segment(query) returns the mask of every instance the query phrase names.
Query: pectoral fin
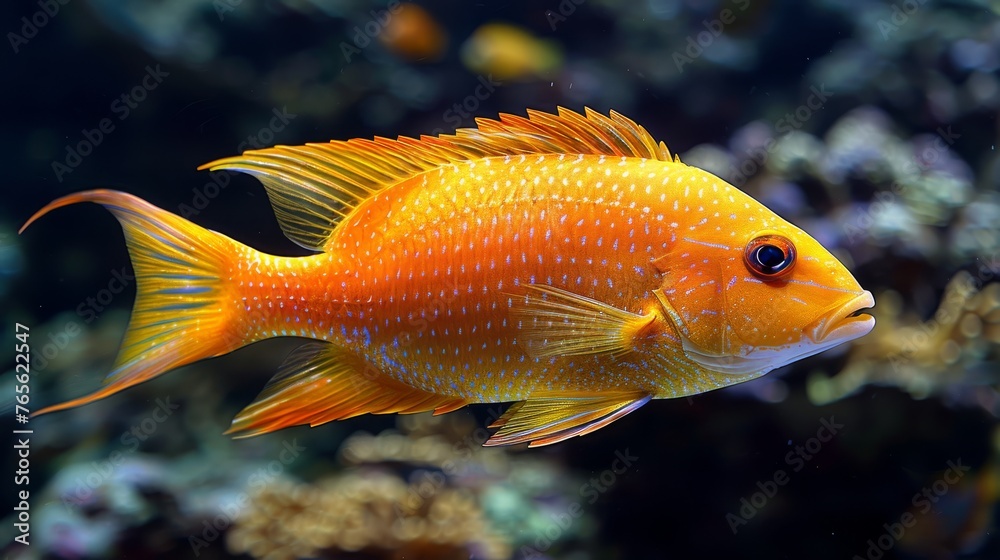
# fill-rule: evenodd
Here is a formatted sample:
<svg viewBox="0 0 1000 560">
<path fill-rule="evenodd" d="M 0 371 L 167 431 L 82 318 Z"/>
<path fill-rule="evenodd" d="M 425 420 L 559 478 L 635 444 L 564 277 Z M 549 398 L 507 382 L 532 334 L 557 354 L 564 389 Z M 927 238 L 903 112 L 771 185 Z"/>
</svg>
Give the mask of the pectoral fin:
<svg viewBox="0 0 1000 560">
<path fill-rule="evenodd" d="M 553 444 L 575 436 L 584 435 L 607 425 L 642 406 L 652 398 L 649 394 L 632 392 L 588 397 L 558 397 L 531 399 L 513 404 L 490 428 L 501 428 L 483 445 L 488 446 L 511 445 L 530 442 L 529 448 Z"/>
<path fill-rule="evenodd" d="M 527 293 L 513 300 L 510 312 L 520 331 L 518 342 L 530 357 L 547 357 L 585 355 L 607 353 L 617 358 L 631 351 L 635 340 L 655 319 L 655 315 L 641 315 L 619 309 L 608 304 L 555 287 L 541 284 L 526 285 Z"/>
</svg>

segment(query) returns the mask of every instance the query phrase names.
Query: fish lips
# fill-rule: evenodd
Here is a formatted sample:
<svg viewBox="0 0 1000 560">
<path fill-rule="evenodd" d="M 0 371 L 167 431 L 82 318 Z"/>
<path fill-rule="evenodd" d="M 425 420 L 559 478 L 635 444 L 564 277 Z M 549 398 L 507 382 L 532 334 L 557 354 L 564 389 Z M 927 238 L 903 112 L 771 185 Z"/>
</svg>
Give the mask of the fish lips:
<svg viewBox="0 0 1000 560">
<path fill-rule="evenodd" d="M 868 291 L 865 291 L 806 326 L 803 330 L 804 335 L 817 344 L 843 343 L 863 336 L 874 328 L 875 318 L 865 311 L 875 306 L 874 296 Z"/>
</svg>

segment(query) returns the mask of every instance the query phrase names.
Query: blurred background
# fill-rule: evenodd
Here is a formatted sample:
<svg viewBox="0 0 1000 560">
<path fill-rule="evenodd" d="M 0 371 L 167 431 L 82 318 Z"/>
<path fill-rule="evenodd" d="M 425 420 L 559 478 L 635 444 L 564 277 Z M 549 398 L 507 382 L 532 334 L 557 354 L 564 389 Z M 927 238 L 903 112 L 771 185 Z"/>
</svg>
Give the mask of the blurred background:
<svg viewBox="0 0 1000 560">
<path fill-rule="evenodd" d="M 14 396 L 14 323 L 31 326 L 33 410 L 97 388 L 113 361 L 136 289 L 116 220 L 95 205 L 56 211 L 19 237 L 15 230 L 46 201 L 75 191 L 103 187 L 127 191 L 271 254 L 304 254 L 281 235 L 261 185 L 249 177 L 195 171 L 199 164 L 255 147 L 358 137 L 436 134 L 474 125 L 474 117 L 565 107 L 620 111 L 640 123 L 684 159 L 739 186 L 833 250 L 876 297 L 878 325 L 868 337 L 743 385 L 690 398 L 656 402 L 588 437 L 537 450 L 480 448 L 499 405 L 477 405 L 439 418 L 372 416 L 234 441 L 222 434 L 237 411 L 252 400 L 299 340 L 273 340 L 188 367 L 93 405 L 31 420 L 31 547 L 15 543 L 13 505 L 0 513 L 6 558 L 407 558 L 559 559 L 732 557 L 741 558 L 1000 558 L 995 505 L 1000 494 L 1000 283 L 1000 162 L 996 149 L 1000 100 L 1000 4 L 995 0 L 720 0 L 417 2 L 342 0 L 37 0 L 0 5 L 2 27 L 4 202 L 0 207 L 0 298 L 3 302 L 3 403 Z M 16 427 L 9 404 L 4 422 Z"/>
</svg>

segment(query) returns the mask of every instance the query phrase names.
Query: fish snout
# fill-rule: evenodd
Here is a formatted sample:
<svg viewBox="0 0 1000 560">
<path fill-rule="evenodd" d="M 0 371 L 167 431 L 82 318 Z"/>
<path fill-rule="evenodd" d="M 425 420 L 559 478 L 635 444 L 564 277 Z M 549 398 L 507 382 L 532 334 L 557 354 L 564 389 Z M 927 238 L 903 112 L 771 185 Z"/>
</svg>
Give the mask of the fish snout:
<svg viewBox="0 0 1000 560">
<path fill-rule="evenodd" d="M 870 292 L 866 290 L 859 295 L 849 300 L 805 327 L 802 332 L 813 342 L 819 344 L 828 344 L 832 342 L 845 342 L 863 336 L 872 330 L 875 324 L 875 318 L 866 311 L 875 305 L 874 298 Z"/>
</svg>

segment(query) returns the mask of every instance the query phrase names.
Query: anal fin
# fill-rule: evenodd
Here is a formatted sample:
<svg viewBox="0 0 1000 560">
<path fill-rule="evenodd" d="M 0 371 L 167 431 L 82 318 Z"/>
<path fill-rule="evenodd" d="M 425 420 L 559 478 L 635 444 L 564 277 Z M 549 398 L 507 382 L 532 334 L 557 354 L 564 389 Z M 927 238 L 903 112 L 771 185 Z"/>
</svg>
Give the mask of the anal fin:
<svg viewBox="0 0 1000 560">
<path fill-rule="evenodd" d="M 345 419 L 364 414 L 414 413 L 432 410 L 454 410 L 465 405 L 465 401 L 460 398 L 429 393 L 397 381 L 370 366 L 359 355 L 333 344 L 322 342 L 310 342 L 292 352 L 255 400 L 237 415 L 227 433 L 243 437 L 258 435 L 297 425 L 316 426 L 330 421 Z"/>
<path fill-rule="evenodd" d="M 646 393 L 632 392 L 593 396 L 565 396 L 537 398 L 515 403 L 497 420 L 489 427 L 500 428 L 484 445 L 489 446 L 511 445 L 528 442 L 530 448 L 557 443 L 569 438 L 586 434 L 605 426 L 639 408 L 650 400 L 651 396 Z"/>
</svg>

